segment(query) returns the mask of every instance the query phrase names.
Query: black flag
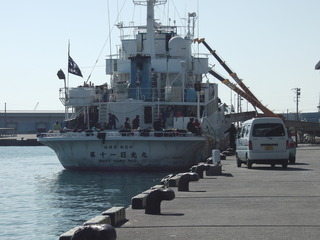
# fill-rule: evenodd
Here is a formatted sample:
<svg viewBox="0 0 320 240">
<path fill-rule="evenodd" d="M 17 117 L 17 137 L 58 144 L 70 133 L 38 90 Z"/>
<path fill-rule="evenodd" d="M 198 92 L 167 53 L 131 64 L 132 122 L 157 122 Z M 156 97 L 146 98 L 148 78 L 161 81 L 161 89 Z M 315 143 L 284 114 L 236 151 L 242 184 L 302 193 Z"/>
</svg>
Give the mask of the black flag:
<svg viewBox="0 0 320 240">
<path fill-rule="evenodd" d="M 68 64 L 68 72 L 78 76 L 83 77 L 80 69 L 77 64 L 73 61 L 73 60 L 69 55 Z"/>
</svg>

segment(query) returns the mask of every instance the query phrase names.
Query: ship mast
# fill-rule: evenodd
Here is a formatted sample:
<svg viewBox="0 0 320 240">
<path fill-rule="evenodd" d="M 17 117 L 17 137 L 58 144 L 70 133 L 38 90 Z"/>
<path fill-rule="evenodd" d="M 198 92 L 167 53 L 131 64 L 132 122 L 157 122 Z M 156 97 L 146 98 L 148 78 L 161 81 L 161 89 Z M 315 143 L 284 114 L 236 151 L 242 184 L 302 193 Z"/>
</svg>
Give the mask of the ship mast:
<svg viewBox="0 0 320 240">
<path fill-rule="evenodd" d="M 155 59 L 155 34 L 154 30 L 155 30 L 154 10 L 154 5 L 161 5 L 166 4 L 167 0 L 133 0 L 133 3 L 137 5 L 143 5 L 147 6 L 147 32 L 146 36 L 147 40 L 145 44 L 145 53 L 149 55 L 150 55 L 151 59 Z"/>
</svg>

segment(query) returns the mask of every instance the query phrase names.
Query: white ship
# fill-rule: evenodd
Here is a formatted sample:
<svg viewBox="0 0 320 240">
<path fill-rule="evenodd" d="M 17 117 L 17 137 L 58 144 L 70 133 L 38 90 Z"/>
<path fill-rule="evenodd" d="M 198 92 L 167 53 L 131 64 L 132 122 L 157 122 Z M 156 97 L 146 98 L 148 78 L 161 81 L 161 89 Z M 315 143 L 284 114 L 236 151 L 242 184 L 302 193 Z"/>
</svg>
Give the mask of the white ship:
<svg viewBox="0 0 320 240">
<path fill-rule="evenodd" d="M 143 26 L 134 26 L 126 27 L 122 23 L 117 25 L 121 34 L 121 45 L 117 51 L 117 55 L 106 59 L 106 73 L 111 76 L 111 83 L 98 86 L 85 83 L 77 88 L 67 87 L 60 89 L 60 98 L 68 111 L 72 112 L 72 116 L 67 116 L 68 129 L 39 134 L 38 141 L 54 150 L 64 168 L 68 169 L 91 170 L 114 170 L 159 171 L 187 169 L 191 166 L 209 157 L 213 146 L 217 147 L 229 123 L 225 118 L 225 108 L 218 97 L 218 85 L 202 79 L 210 70 L 207 56 L 192 53 L 193 36 L 196 17 L 196 13 L 189 13 L 185 36 L 179 35 L 177 25 L 167 26 L 155 21 L 154 14 L 154 5 L 165 4 L 166 0 L 133 0 L 134 4 L 146 5 L 147 11 L 147 24 Z M 187 130 L 187 124 L 190 118 L 198 119 L 201 123 L 201 132 L 193 133 Z M 139 129 L 123 129 L 125 119 L 129 118 L 130 122 L 138 115 L 140 119 Z M 118 130 L 111 129 L 107 124 L 109 112 L 118 118 L 117 126 Z M 153 123 L 160 118 L 164 129 L 155 131 Z M 132 37 L 127 37 L 124 32 L 130 28 L 136 34 Z"/>
</svg>

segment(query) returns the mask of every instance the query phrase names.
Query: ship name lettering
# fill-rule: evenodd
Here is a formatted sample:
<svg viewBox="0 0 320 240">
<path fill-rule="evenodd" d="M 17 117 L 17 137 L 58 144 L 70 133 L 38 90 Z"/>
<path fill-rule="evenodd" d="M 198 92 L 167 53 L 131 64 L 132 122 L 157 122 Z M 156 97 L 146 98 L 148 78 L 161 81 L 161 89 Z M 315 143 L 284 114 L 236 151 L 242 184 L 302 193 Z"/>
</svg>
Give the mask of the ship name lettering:
<svg viewBox="0 0 320 240">
<path fill-rule="evenodd" d="M 102 163 L 107 163 L 111 161 L 107 159 L 106 159 L 99 159 L 99 162 Z"/>
<path fill-rule="evenodd" d="M 106 145 L 105 144 L 104 149 L 119 149 L 117 148 L 124 149 L 132 149 L 133 148 L 132 145 L 119 145 L 121 146 L 115 145 Z"/>
<path fill-rule="evenodd" d="M 124 163 L 126 161 L 121 159 L 117 159 L 113 161 L 119 163 Z"/>
<path fill-rule="evenodd" d="M 146 152 L 142 152 L 141 154 L 134 152 L 129 153 L 125 151 L 123 151 L 118 154 L 116 153 L 110 153 L 109 157 L 110 156 L 113 157 L 117 157 L 117 156 L 121 158 L 121 160 L 113 160 L 118 162 L 121 161 L 125 161 L 122 159 L 126 159 L 126 160 L 131 162 L 136 161 L 134 160 L 138 158 L 138 155 L 142 157 L 140 158 L 148 158 L 147 154 Z M 107 154 L 108 153 L 102 152 L 98 154 L 103 158 L 105 158 Z M 95 158 L 96 156 L 96 152 L 90 152 L 90 156 L 91 158 Z M 128 159 L 129 158 L 131 159 Z"/>
</svg>

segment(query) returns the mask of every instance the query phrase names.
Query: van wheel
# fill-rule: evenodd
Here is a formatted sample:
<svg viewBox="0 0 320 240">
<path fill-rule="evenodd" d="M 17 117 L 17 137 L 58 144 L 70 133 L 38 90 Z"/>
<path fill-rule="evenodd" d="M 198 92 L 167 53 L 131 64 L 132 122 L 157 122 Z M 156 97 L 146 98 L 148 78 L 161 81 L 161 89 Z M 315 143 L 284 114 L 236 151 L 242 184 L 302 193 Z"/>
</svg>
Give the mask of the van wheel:
<svg viewBox="0 0 320 240">
<path fill-rule="evenodd" d="M 289 161 L 290 164 L 294 164 L 296 162 L 296 158 L 294 157 L 292 158 L 290 158 Z"/>
<path fill-rule="evenodd" d="M 288 164 L 289 163 L 283 163 L 282 166 L 282 168 L 286 169 Z"/>
<path fill-rule="evenodd" d="M 241 161 L 237 160 L 237 167 L 239 167 L 240 169 L 241 165 Z"/>
<path fill-rule="evenodd" d="M 274 168 L 275 166 L 274 162 L 273 164 L 272 162 L 271 167 Z"/>
<path fill-rule="evenodd" d="M 252 168 L 252 161 L 251 163 L 247 157 L 246 156 L 246 160 L 247 168 L 250 169 Z"/>
<path fill-rule="evenodd" d="M 236 159 L 237 167 L 239 167 L 240 168 L 242 163 L 241 162 L 241 161 L 236 153 Z"/>
</svg>

